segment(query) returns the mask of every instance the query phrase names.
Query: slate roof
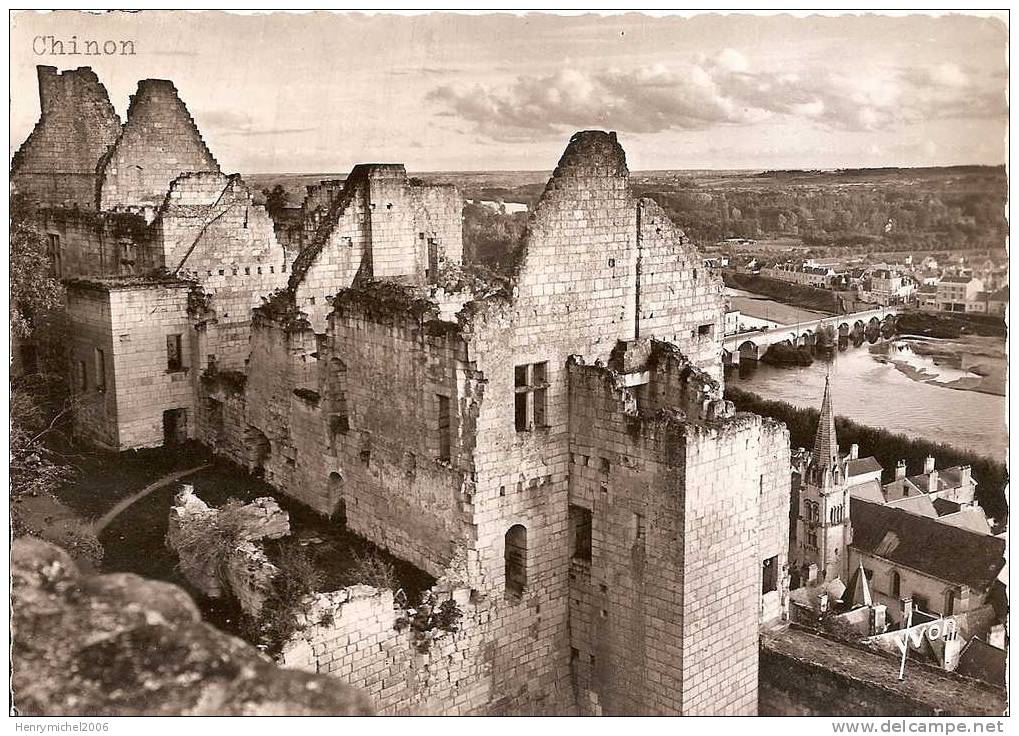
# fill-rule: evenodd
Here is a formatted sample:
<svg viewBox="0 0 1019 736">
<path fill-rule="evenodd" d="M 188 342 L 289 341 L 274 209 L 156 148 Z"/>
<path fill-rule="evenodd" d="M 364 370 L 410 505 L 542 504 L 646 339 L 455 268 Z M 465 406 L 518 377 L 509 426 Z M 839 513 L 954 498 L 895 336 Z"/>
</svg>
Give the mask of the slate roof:
<svg viewBox="0 0 1019 736">
<path fill-rule="evenodd" d="M 978 638 L 972 638 L 961 653 L 956 672 L 964 676 L 980 680 L 1001 687 L 1005 685 L 1006 654 L 1004 650 L 994 647 Z"/>
<path fill-rule="evenodd" d="M 905 510 L 931 518 L 938 518 L 938 514 L 929 496 L 925 495 L 916 495 L 886 502 L 888 506 Z"/>
<path fill-rule="evenodd" d="M 954 513 L 959 511 L 961 507 L 959 503 L 945 499 L 939 498 L 935 498 L 933 501 L 933 505 L 939 516 L 943 516 Z"/>
<path fill-rule="evenodd" d="M 891 562 L 952 583 L 970 586 L 979 591 L 986 591 L 994 581 L 1005 562 L 1003 558 L 1005 541 L 999 538 L 980 534 L 907 511 L 866 501 L 858 498 L 850 498 L 850 515 L 853 531 L 853 547 L 864 553 L 879 556 Z"/>
<path fill-rule="evenodd" d="M 846 463 L 846 474 L 848 478 L 873 472 L 879 472 L 884 471 L 882 467 L 874 457 L 868 457 L 851 460 Z"/>
<path fill-rule="evenodd" d="M 974 280 L 972 276 L 947 276 L 941 279 L 941 283 L 958 284 L 969 284 L 973 280 Z"/>
<path fill-rule="evenodd" d="M 851 486 L 849 490 L 851 497 L 856 497 L 880 503 L 885 503 L 885 497 L 879 480 L 870 480 L 869 481 Z"/>
</svg>

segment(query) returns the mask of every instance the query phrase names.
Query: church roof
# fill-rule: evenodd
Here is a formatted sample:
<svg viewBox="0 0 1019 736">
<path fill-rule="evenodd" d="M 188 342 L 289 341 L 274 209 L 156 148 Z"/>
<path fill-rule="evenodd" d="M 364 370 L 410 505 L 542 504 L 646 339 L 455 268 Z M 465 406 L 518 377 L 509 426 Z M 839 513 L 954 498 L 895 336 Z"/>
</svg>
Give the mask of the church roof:
<svg viewBox="0 0 1019 736">
<path fill-rule="evenodd" d="M 986 591 L 994 581 L 1004 562 L 1004 540 L 940 522 L 939 520 L 900 509 L 873 503 L 857 498 L 850 498 L 850 515 L 853 531 L 853 547 L 864 553 L 882 557 L 891 562 L 913 569 L 937 579 L 961 585 L 968 585 L 979 591 Z"/>
<path fill-rule="evenodd" d="M 812 454 L 812 460 L 815 467 L 820 469 L 836 466 L 838 462 L 838 447 L 836 434 L 834 413 L 831 398 L 829 378 L 826 377 L 824 392 L 817 431 Z"/>
</svg>

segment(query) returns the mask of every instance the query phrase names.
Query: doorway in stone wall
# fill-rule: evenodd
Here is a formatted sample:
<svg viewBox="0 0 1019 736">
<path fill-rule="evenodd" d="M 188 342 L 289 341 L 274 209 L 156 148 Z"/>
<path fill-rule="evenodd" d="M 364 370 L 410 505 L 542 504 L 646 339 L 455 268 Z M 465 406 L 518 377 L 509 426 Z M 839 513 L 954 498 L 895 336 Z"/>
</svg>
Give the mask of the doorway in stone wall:
<svg viewBox="0 0 1019 736">
<path fill-rule="evenodd" d="M 164 445 L 169 446 L 175 446 L 183 444 L 187 441 L 187 413 L 186 409 L 180 408 L 163 411 L 163 427 Z"/>
</svg>

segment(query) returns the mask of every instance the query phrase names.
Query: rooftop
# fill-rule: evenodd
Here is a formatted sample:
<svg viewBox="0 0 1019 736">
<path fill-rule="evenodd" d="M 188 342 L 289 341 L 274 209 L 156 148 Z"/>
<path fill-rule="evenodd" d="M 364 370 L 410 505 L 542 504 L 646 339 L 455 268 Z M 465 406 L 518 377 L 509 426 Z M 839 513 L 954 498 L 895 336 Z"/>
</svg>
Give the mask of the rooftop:
<svg viewBox="0 0 1019 736">
<path fill-rule="evenodd" d="M 850 515 L 854 533 L 852 546 L 862 552 L 880 557 L 938 579 L 984 591 L 990 587 L 1004 564 L 1005 540 L 942 523 L 937 519 L 852 497 L 850 504 Z"/>
<path fill-rule="evenodd" d="M 876 472 L 882 472 L 883 468 L 874 457 L 868 457 L 850 460 L 846 464 L 846 473 L 847 477 L 851 477 Z"/>
</svg>

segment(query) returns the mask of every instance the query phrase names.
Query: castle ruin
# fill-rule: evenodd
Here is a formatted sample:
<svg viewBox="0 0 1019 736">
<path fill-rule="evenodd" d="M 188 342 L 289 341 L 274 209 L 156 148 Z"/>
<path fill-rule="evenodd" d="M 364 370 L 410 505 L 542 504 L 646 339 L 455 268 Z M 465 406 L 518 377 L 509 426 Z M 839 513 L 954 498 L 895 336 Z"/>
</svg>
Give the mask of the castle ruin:
<svg viewBox="0 0 1019 736">
<path fill-rule="evenodd" d="M 625 155 L 613 132 L 587 131 L 573 135 L 536 206 L 510 283 L 481 283 L 463 265 L 461 196 L 453 186 L 419 184 L 397 164 L 358 164 L 344 181 L 312 187 L 303 206 L 300 248 L 284 249 L 240 176 L 222 173 L 172 83 L 142 80 L 122 126 L 93 71 L 38 68 L 43 117 L 12 162 L 12 187 L 33 202 L 57 275 L 65 280 L 73 331 L 71 383 L 84 408 L 74 420 L 77 435 L 101 448 L 123 450 L 197 440 L 300 502 L 433 575 L 465 611 L 462 630 L 423 653 L 394 623 L 392 595 L 358 590 L 336 599 L 331 624 L 314 624 L 282 655 L 286 665 L 331 674 L 368 691 L 381 712 L 549 714 L 757 714 L 759 628 L 782 619 L 788 601 L 789 435 L 783 424 L 734 410 L 722 397 L 722 286 L 681 231 L 652 200 L 631 193 Z"/>
</svg>

